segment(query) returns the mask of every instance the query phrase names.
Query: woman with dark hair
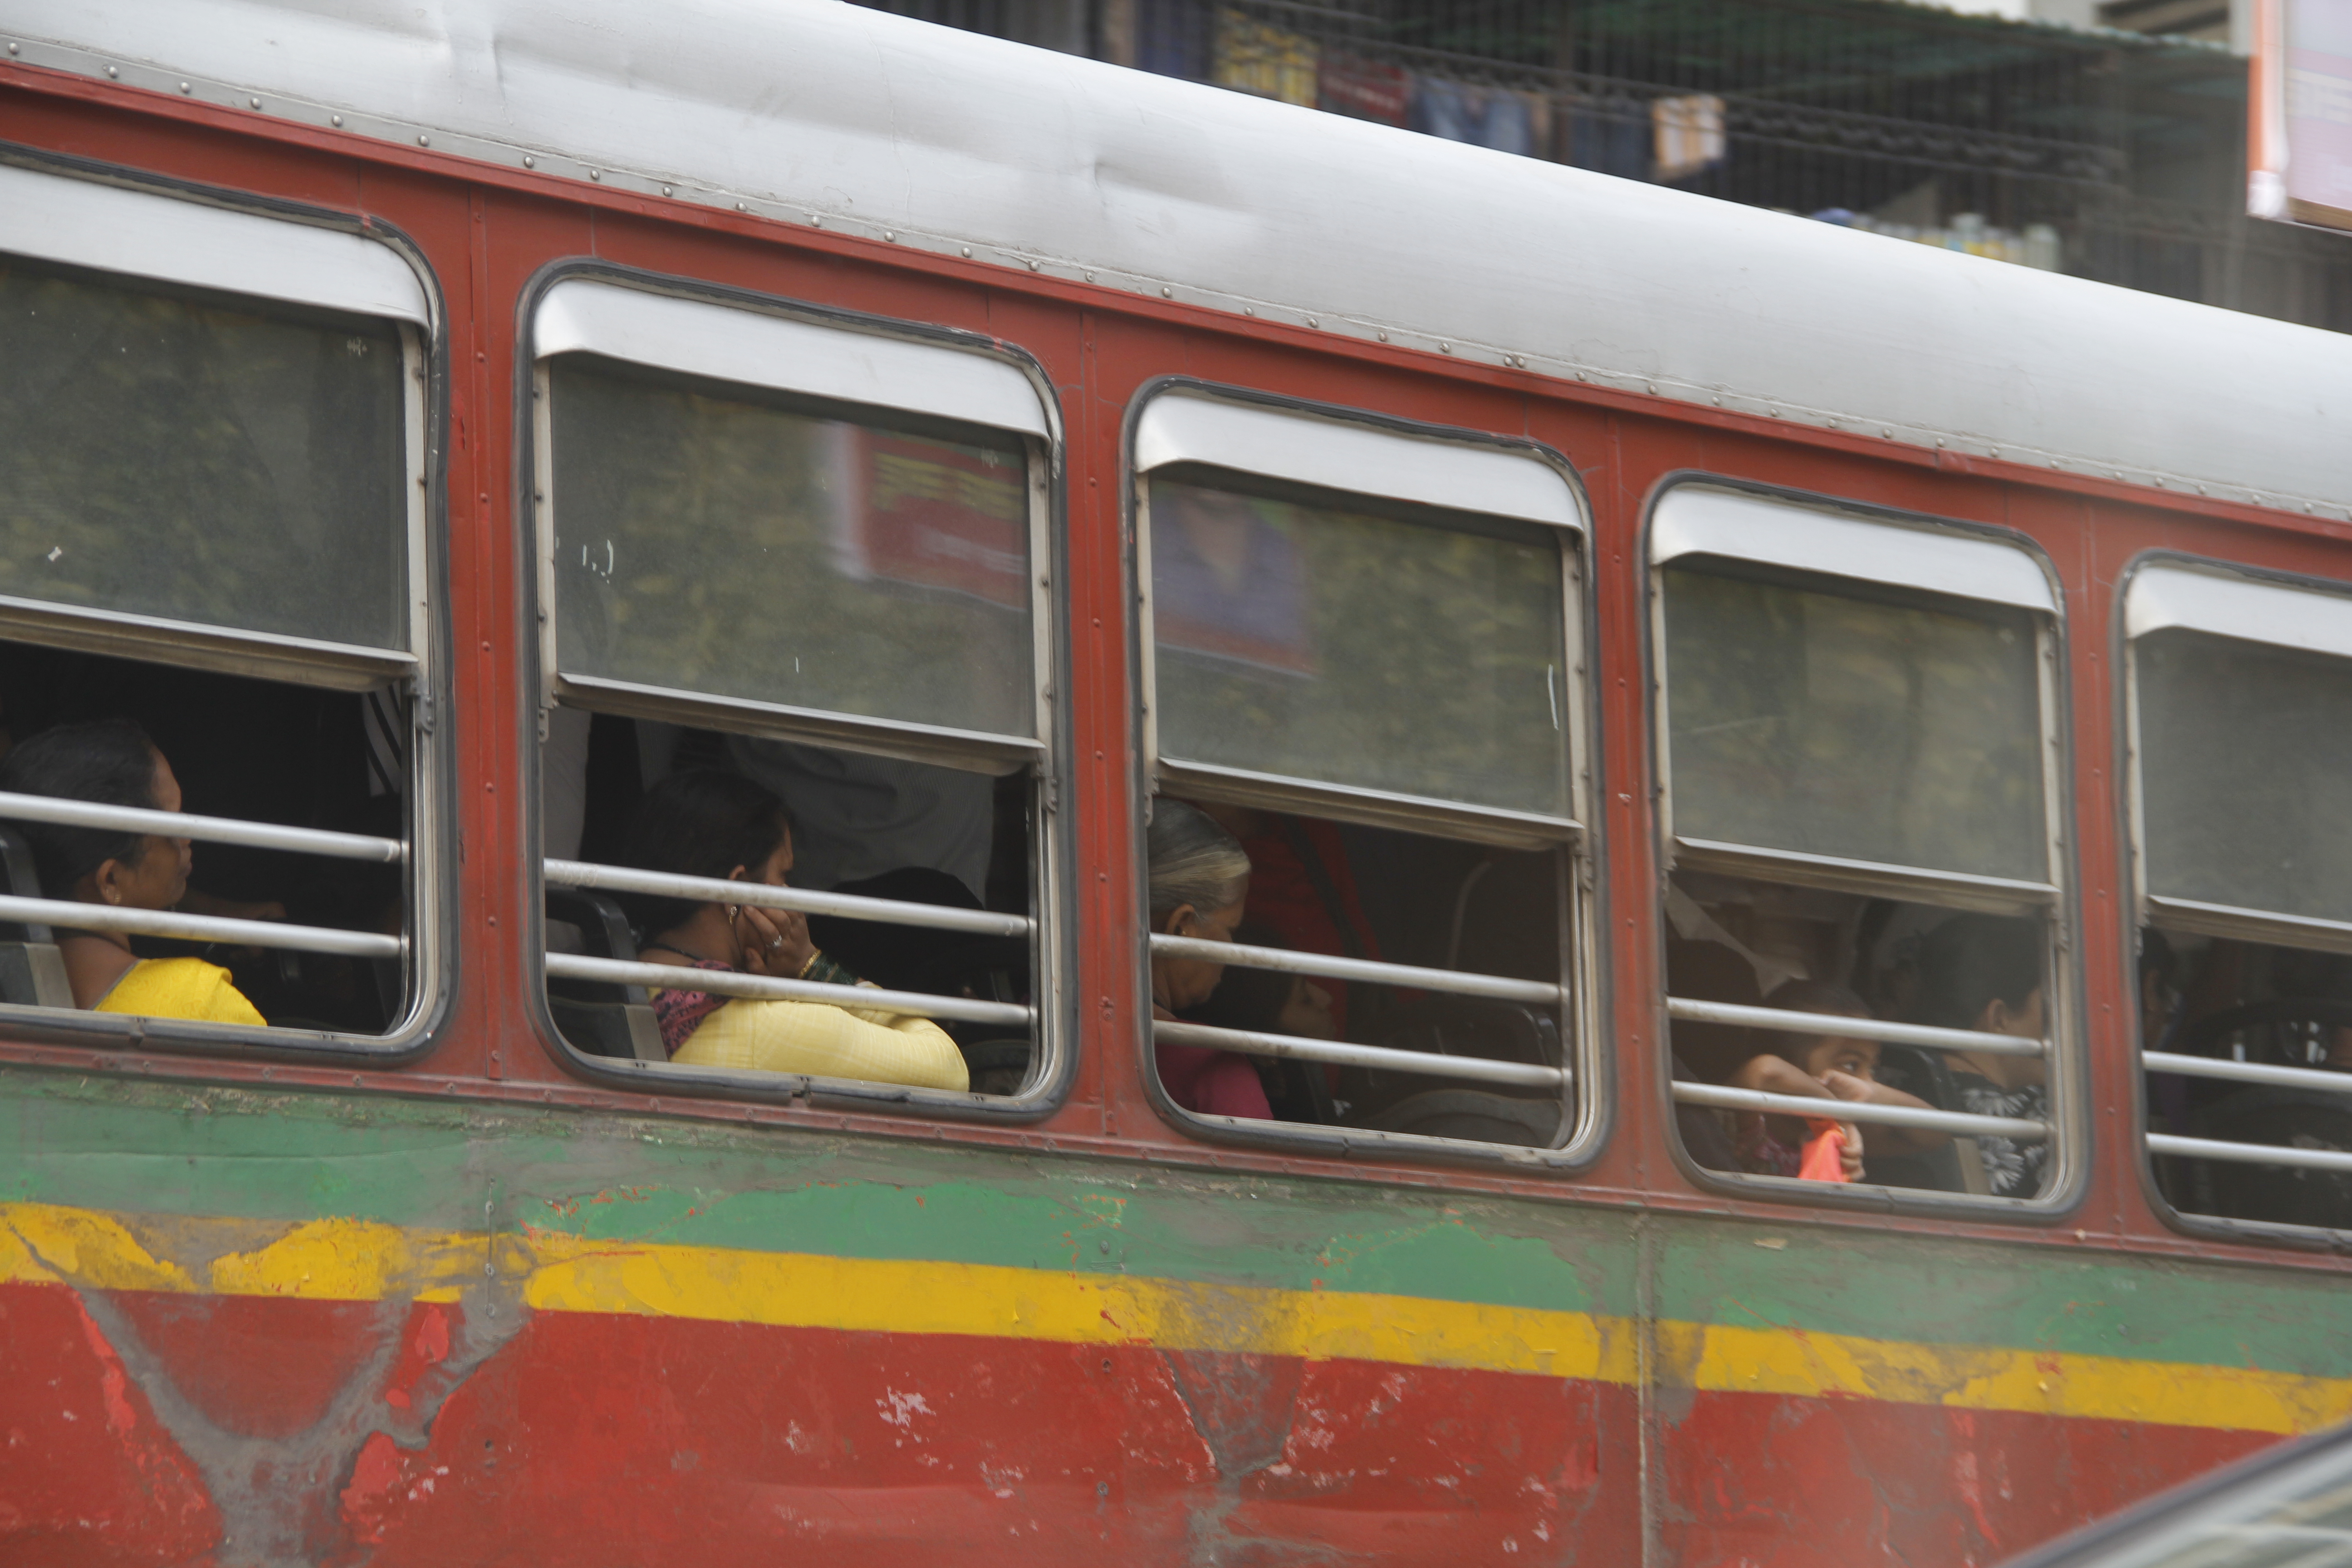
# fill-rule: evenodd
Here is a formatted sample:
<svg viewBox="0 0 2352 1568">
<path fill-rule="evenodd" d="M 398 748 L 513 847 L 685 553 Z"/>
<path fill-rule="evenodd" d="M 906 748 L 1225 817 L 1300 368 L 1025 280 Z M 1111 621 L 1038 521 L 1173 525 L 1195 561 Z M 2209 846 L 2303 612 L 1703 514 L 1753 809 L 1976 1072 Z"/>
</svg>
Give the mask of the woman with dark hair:
<svg viewBox="0 0 2352 1568">
<path fill-rule="evenodd" d="M 14 747 L 0 764 L 0 790 L 110 805 L 175 812 L 182 809 L 182 790 L 167 761 L 139 726 L 122 719 L 51 728 Z M 59 930 L 58 945 L 77 1007 L 108 1013 L 258 1026 L 266 1022 L 220 967 L 192 957 L 141 960 L 123 932 Z M 154 910 L 173 909 L 185 894 L 194 855 L 190 839 L 26 821 L 17 826 L 31 846 L 45 894 L 82 903 Z"/>
<path fill-rule="evenodd" d="M 1929 933 L 1923 943 L 1916 1022 L 2037 1040 L 2047 1037 L 2047 1014 L 2043 984 L 2044 936 L 2037 921 L 1980 914 L 1955 915 Z M 1963 1051 L 1949 1054 L 1960 1110 L 1972 1114 L 2047 1121 L 2047 1060 L 2041 1057 Z M 1984 1159 L 1990 1190 L 1995 1196 L 2032 1197 L 2042 1186 L 2051 1148 L 2048 1139 L 2028 1142 L 1998 1136 L 1979 1136 L 1975 1142 Z"/>
<path fill-rule="evenodd" d="M 654 1005 L 672 1059 L 682 1064 L 848 1079 L 963 1091 L 970 1086 L 966 1066 L 954 1041 L 929 1019 L 824 1003 L 734 998 L 682 988 L 654 993 Z M 783 886 L 793 865 L 791 819 L 782 800 L 749 777 L 709 770 L 690 770 L 673 774 L 646 794 L 622 855 L 624 865 L 679 875 Z M 645 962 L 680 967 L 858 984 L 856 978 L 814 948 L 800 914 L 749 905 L 635 895 L 625 901 L 646 937 L 639 954 Z"/>
</svg>

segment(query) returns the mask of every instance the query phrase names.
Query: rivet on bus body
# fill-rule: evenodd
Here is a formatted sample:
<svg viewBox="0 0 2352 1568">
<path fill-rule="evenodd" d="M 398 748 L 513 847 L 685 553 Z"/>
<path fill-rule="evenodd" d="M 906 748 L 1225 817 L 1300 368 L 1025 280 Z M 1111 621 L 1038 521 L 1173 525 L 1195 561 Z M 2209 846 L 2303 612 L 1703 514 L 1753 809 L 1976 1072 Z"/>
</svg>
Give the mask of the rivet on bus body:
<svg viewBox="0 0 2352 1568">
<path fill-rule="evenodd" d="M 417 144 L 421 147 L 425 147 L 430 145 L 429 139 L 426 135 L 420 134 L 417 138 Z"/>
<path fill-rule="evenodd" d="M 110 79 L 119 79 L 119 68 L 110 65 L 106 68 L 106 74 Z"/>
<path fill-rule="evenodd" d="M 8 46 L 8 54 L 13 57 L 19 55 L 19 46 L 12 41 Z"/>
<path fill-rule="evenodd" d="M 261 109 L 261 100 L 257 97 L 249 98 L 249 106 L 256 110 Z"/>
<path fill-rule="evenodd" d="M 601 183 L 601 172 L 592 168 L 589 172 L 589 176 L 592 181 Z M 419 138 L 421 143 L 423 139 Z"/>
<path fill-rule="evenodd" d="M 1378 331 L 1377 335 L 1378 341 L 1384 342 L 1389 342 L 1389 334 L 1384 331 Z"/>
<path fill-rule="evenodd" d="M 1084 273 L 1084 280 L 1090 283 L 1094 281 L 1096 276 L 1093 271 L 1089 270 Z"/>
<path fill-rule="evenodd" d="M 1319 322 L 1318 319 L 1314 317 L 1309 317 L 1306 319 L 1306 324 L 1311 328 L 1316 328 L 1319 326 Z"/>
<path fill-rule="evenodd" d="M 1166 286 L 1162 286 L 1160 291 L 1163 298 L 1172 298 L 1172 288 Z"/>
<path fill-rule="evenodd" d="M 895 231 L 889 231 L 886 230 L 883 237 L 887 242 L 895 242 L 898 237 Z"/>
<path fill-rule="evenodd" d="M 966 258 L 970 258 L 973 252 L 970 246 L 960 247 L 960 254 Z"/>
<path fill-rule="evenodd" d="M 524 155 L 521 161 L 524 167 L 528 169 L 535 167 L 535 159 L 530 155 Z"/>
<path fill-rule="evenodd" d="M 341 128 L 343 124 L 343 119 L 340 114 L 330 117 L 332 127 Z"/>
<path fill-rule="evenodd" d="M 1246 317 L 1255 317 L 1255 312 L 1254 307 L 1245 306 L 1244 312 Z"/>
<path fill-rule="evenodd" d="M 182 81 L 179 85 L 179 89 L 183 95 L 188 95 L 192 93 L 192 84 L 186 81 Z M 340 123 L 340 117 L 336 122 Z"/>
<path fill-rule="evenodd" d="M 1441 341 L 1439 346 L 1442 353 L 1450 353 L 1453 352 L 1451 342 Z"/>
<path fill-rule="evenodd" d="M 666 198 L 674 195 L 674 191 L 672 186 L 666 184 L 661 187 L 662 194 Z"/>
</svg>

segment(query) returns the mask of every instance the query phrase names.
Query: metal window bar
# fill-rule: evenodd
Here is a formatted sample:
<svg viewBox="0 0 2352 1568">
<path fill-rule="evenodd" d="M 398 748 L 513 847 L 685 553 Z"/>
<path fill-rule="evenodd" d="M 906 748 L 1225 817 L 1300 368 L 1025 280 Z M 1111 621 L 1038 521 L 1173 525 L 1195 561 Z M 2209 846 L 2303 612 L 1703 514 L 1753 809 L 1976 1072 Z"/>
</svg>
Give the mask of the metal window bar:
<svg viewBox="0 0 2352 1568">
<path fill-rule="evenodd" d="M 0 896 L 0 921 L 49 925 L 63 931 L 103 931 L 372 959 L 398 959 L 407 951 L 405 938 L 380 933 L 136 909 L 59 900 Z"/>
<path fill-rule="evenodd" d="M 31 821 L 79 827 L 110 829 L 378 863 L 404 863 L 408 858 L 407 845 L 397 839 L 242 820 L 104 805 L 64 798 L 0 792 L 0 820 Z"/>
<path fill-rule="evenodd" d="M 2171 1134 L 2149 1133 L 2146 1143 L 2152 1153 L 2193 1159 L 2352 1173 L 2352 1152 L 2253 1144 Z"/>
<path fill-rule="evenodd" d="M 1397 1071 L 1515 1087 L 1565 1088 L 1571 1076 L 1567 1068 L 1420 1052 L 1163 1020 L 1153 1025 L 1155 1042 L 1207 1047 L 1248 1055 Z"/>
<path fill-rule="evenodd" d="M 2161 1052 L 2143 1052 L 2145 1070 L 2189 1077 L 2315 1089 L 2323 1092 L 2352 1095 L 2352 1074 L 2316 1068 L 2302 1068 L 2188 1056 Z"/>
<path fill-rule="evenodd" d="M 1832 1036 L 1948 1051 L 1974 1051 L 1988 1055 L 2047 1058 L 2051 1048 L 2048 1041 L 1979 1031 L 1957 1029 L 1668 996 L 1667 1008 L 1670 1020 L 1731 1025 L 1790 1033 Z"/>
<path fill-rule="evenodd" d="M 1034 1009 L 1025 1005 L 859 986 L 551 952 L 545 958 L 549 978 L 586 980 L 658 989 L 688 989 L 748 999 L 811 1002 L 844 1007 L 1028 1028 L 1035 1022 Z"/>
<path fill-rule="evenodd" d="M 1154 933 L 1149 940 L 1153 953 L 1249 968 L 1400 986 L 1558 1007 L 1563 999 L 1562 986 L 1553 984 L 1263 947 Z"/>
<path fill-rule="evenodd" d="M 799 912 L 996 936 L 1031 937 L 1037 925 L 1030 917 L 749 882 L 688 876 L 551 858 L 544 862 L 544 879 L 551 885 L 789 910 Z"/>
<path fill-rule="evenodd" d="M 1672 1098 L 1679 1103 L 1795 1116 L 1809 1119 L 1938 1130 L 1962 1136 L 1993 1136 L 2028 1142 L 2046 1140 L 2053 1134 L 2048 1124 L 2038 1121 L 1979 1115 L 1919 1108 L 1782 1095 L 1679 1079 L 1672 1083 Z"/>
</svg>

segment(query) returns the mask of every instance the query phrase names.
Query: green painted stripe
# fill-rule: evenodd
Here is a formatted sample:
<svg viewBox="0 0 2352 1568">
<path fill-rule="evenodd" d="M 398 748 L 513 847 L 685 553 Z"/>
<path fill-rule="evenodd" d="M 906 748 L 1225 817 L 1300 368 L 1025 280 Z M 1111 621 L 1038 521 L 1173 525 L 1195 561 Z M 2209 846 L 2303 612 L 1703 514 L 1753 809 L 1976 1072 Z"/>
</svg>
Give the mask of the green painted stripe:
<svg viewBox="0 0 2352 1568">
<path fill-rule="evenodd" d="M 498 1223 L 596 1240 L 1123 1275 L 1286 1290 L 1328 1289 L 1621 1318 L 1635 1317 L 1637 1234 L 1646 1225 L 1654 1268 L 1649 1310 L 1678 1322 L 2263 1369 L 2329 1378 L 2352 1377 L 2352 1296 L 2336 1272 L 2129 1259 L 2089 1247 L 2016 1247 L 1924 1235 L 1630 1212 L 1612 1206 L 1460 1196 L 1362 1183 L 1263 1177 L 815 1133 L 438 1101 L 210 1089 L 18 1071 L 0 1074 L 0 1200 L 278 1223 L 331 1216 L 426 1229 L 479 1227 L 487 1200 Z"/>
</svg>

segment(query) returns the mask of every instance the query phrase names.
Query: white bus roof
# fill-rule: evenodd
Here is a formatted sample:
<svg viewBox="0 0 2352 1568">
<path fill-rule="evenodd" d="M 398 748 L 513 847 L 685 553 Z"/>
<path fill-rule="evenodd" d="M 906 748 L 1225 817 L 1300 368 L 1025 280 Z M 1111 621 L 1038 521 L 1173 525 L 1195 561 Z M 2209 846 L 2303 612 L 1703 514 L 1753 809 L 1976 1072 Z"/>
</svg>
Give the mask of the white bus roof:
<svg viewBox="0 0 2352 1568">
<path fill-rule="evenodd" d="M 429 5 L 255 0 L 0 0 L 0 36 L 19 44 L 21 60 L 206 100 L 367 134 L 587 182 L 787 219 L 1141 293 L 1468 358 L 1878 437 L 2345 518 L 2352 508 L 2352 343 L 2345 336 L 1939 250 L 939 27 L 833 1 L 449 0 Z"/>
</svg>

